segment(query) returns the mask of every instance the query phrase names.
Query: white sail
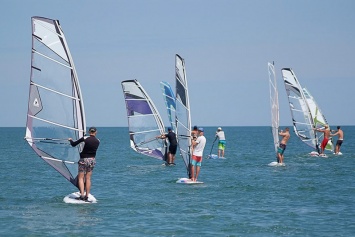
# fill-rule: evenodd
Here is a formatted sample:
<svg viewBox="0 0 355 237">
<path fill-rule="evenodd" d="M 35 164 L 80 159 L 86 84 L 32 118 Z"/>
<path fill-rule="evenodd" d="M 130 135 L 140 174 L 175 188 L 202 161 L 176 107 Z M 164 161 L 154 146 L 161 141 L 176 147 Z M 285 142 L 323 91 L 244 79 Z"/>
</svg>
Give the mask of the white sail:
<svg viewBox="0 0 355 237">
<path fill-rule="evenodd" d="M 279 111 L 278 92 L 277 83 L 275 71 L 274 64 L 268 63 L 269 83 L 270 98 L 271 114 L 271 126 L 274 143 L 274 148 L 277 156 L 277 152 L 279 144 Z"/>
<path fill-rule="evenodd" d="M 328 124 L 325 117 L 321 111 L 314 98 L 306 88 L 303 88 L 303 92 L 305 96 L 305 98 L 309 107 L 310 112 L 313 120 L 313 124 L 315 128 L 324 128 L 324 126 Z M 318 143 L 322 141 L 324 136 L 324 133 L 316 131 L 316 136 L 318 140 Z M 326 149 L 332 151 L 334 150 L 334 147 L 331 138 L 325 148 Z"/>
<path fill-rule="evenodd" d="M 26 130 L 26 134 L 25 138 L 34 151 L 45 161 L 73 184 L 77 187 L 77 178 L 78 170 L 77 163 L 80 158 L 81 145 L 71 148 L 68 138 L 78 139 L 84 135 L 86 127 L 83 100 L 76 71 L 74 65 L 65 37 L 58 20 L 54 20 L 40 17 L 32 17 L 32 39 L 31 70 Z"/>
<path fill-rule="evenodd" d="M 282 69 L 282 73 L 289 102 L 291 112 L 291 116 L 293 121 L 294 130 L 297 136 L 305 143 L 319 152 L 320 146 L 319 139 L 320 141 L 320 133 L 316 132 L 312 128 L 317 128 L 326 124 L 326 121 L 314 99 L 307 90 L 301 86 L 294 73 L 291 68 Z M 331 145 L 326 149 L 330 149 Z"/>
<path fill-rule="evenodd" d="M 188 85 L 186 76 L 185 65 L 184 59 L 177 54 L 176 53 L 175 60 L 175 67 L 176 89 L 176 130 L 178 142 L 180 153 L 182 157 L 187 170 L 188 175 L 190 176 L 190 171 L 191 147 L 191 124 L 190 105 L 188 91 Z"/>
<path fill-rule="evenodd" d="M 160 115 L 153 102 L 140 83 L 136 80 L 127 80 L 121 82 L 125 100 L 128 122 L 130 141 L 130 145 L 133 150 L 141 154 L 162 160 L 166 160 L 166 141 L 156 137 L 166 132 Z"/>
<path fill-rule="evenodd" d="M 172 89 L 169 83 L 167 82 L 162 81 L 161 83 L 160 81 L 161 88 L 163 95 L 163 96 L 167 110 L 167 112 L 171 128 L 172 128 L 172 130 L 176 132 L 176 123 L 175 119 L 176 107 L 176 99 Z"/>
</svg>

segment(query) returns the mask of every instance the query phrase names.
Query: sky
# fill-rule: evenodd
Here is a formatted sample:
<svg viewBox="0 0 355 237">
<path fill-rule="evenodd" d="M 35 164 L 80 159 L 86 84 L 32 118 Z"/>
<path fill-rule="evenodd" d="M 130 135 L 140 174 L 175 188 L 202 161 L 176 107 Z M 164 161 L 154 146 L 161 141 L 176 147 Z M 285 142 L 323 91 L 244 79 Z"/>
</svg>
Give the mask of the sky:
<svg viewBox="0 0 355 237">
<path fill-rule="evenodd" d="M 0 127 L 25 127 L 30 77 L 31 53 L 31 16 L 39 16 L 59 20 L 66 37 L 77 71 L 84 100 L 87 126 L 126 127 L 127 123 L 125 104 L 121 84 L 122 80 L 137 79 L 152 99 L 168 127 L 168 119 L 160 86 L 160 81 L 166 81 L 175 86 L 175 53 L 185 58 L 190 99 L 192 123 L 199 126 L 271 126 L 271 120 L 267 63 L 274 61 L 278 80 L 280 111 L 280 125 L 293 126 L 281 72 L 281 68 L 292 68 L 301 84 L 309 89 L 330 125 L 355 125 L 355 111 L 353 107 L 355 82 L 355 0 L 297 0 L 114 0 L 64 0 L 60 1 L 44 0 L 3 0 L 1 6 L 3 10 L 0 16 L 0 78 L 1 82 L 0 91 L 1 108 Z"/>
</svg>

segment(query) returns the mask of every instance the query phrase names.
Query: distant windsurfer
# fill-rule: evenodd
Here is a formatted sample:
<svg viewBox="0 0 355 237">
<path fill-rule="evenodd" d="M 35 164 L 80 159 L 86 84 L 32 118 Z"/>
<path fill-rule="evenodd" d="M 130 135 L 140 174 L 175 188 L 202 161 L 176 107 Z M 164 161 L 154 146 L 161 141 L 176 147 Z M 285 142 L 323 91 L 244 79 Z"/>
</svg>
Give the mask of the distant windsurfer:
<svg viewBox="0 0 355 237">
<path fill-rule="evenodd" d="M 196 140 L 192 139 L 192 143 L 193 149 L 191 164 L 191 180 L 194 182 L 196 182 L 200 171 L 202 161 L 203 153 L 204 148 L 206 144 L 206 139 L 204 135 L 204 129 L 202 128 L 198 128 L 198 136 Z"/>
<path fill-rule="evenodd" d="M 218 127 L 216 134 L 216 137 L 218 137 L 218 157 L 220 157 L 224 158 L 225 152 L 225 145 L 226 143 L 225 134 L 221 127 Z"/>
<path fill-rule="evenodd" d="M 330 136 L 338 136 L 338 138 L 335 149 L 335 154 L 340 154 L 340 148 L 343 142 L 344 136 L 343 130 L 342 130 L 340 126 L 337 126 L 337 131 L 331 131 L 336 133 L 332 134 L 331 132 Z"/>
<path fill-rule="evenodd" d="M 322 142 L 321 145 L 321 153 L 319 155 L 323 156 L 325 155 L 324 152 L 325 149 L 330 137 L 330 130 L 328 126 L 329 125 L 324 125 L 324 129 L 317 128 L 313 128 L 313 130 L 317 130 L 316 131 L 324 133 L 324 137 Z"/>
<path fill-rule="evenodd" d="M 89 130 L 90 137 L 83 137 L 78 140 L 74 142 L 72 138 L 68 138 L 69 141 L 72 147 L 76 146 L 82 142 L 85 143 L 82 151 L 80 154 L 80 159 L 78 162 L 78 184 L 80 192 L 80 197 L 76 198 L 79 200 L 88 201 L 88 197 L 90 193 L 91 183 L 91 178 L 94 167 L 96 163 L 95 159 L 97 150 L 100 144 L 100 140 L 96 138 L 97 130 L 95 127 L 91 127 Z M 85 179 L 85 185 L 84 182 L 84 177 Z M 84 194 L 86 190 L 86 195 Z"/>
<path fill-rule="evenodd" d="M 286 127 L 284 132 L 282 129 L 279 133 L 280 136 L 282 136 L 282 139 L 279 146 L 277 154 L 278 156 L 278 163 L 281 163 L 282 165 L 284 158 L 284 152 L 286 148 L 287 143 L 290 137 L 289 129 L 290 128 Z"/>
<path fill-rule="evenodd" d="M 166 134 L 161 134 L 163 135 L 156 137 L 163 139 L 168 138 L 169 144 L 168 161 L 167 160 L 168 165 L 175 165 L 174 160 L 175 162 L 175 157 L 177 149 L 177 141 L 176 134 L 171 130 L 173 129 L 169 127 L 168 129 L 168 133 Z"/>
</svg>

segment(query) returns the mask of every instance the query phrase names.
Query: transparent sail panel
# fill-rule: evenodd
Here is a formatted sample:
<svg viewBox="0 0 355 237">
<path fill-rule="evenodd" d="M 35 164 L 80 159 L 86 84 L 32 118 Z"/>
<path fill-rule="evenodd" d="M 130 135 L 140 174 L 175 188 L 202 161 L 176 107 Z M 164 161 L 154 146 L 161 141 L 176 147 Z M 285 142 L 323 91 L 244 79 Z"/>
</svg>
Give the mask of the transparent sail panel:
<svg viewBox="0 0 355 237">
<path fill-rule="evenodd" d="M 83 136 L 85 132 L 85 121 L 81 94 L 79 84 L 66 42 L 58 21 L 39 17 L 32 17 L 32 42 L 31 71 L 26 130 L 26 139 L 35 152 L 45 161 L 72 183 L 77 186 L 77 164 L 82 145 L 75 147 L 71 147 L 68 138 L 76 140 Z"/>
<path fill-rule="evenodd" d="M 161 118 L 155 106 L 146 92 L 137 80 L 129 80 L 121 82 L 126 104 L 126 108 L 127 114 L 131 148 L 137 152 L 148 156 L 162 160 L 165 160 L 166 148 L 166 141 L 156 137 L 166 132 Z"/>
<path fill-rule="evenodd" d="M 163 95 L 163 96 L 167 110 L 168 117 L 170 124 L 171 127 L 174 132 L 176 132 L 176 120 L 175 122 L 176 105 L 175 96 L 171 87 L 169 83 L 165 82 L 161 82 L 161 88 Z"/>
</svg>

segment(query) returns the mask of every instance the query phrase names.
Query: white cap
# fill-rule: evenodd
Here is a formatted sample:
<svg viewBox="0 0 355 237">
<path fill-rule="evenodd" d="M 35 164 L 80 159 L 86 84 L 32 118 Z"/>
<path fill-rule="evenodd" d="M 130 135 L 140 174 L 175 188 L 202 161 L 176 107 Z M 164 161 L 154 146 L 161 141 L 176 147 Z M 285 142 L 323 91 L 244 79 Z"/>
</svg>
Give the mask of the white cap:
<svg viewBox="0 0 355 237">
<path fill-rule="evenodd" d="M 218 130 L 222 130 L 222 128 L 220 127 L 218 127 Z"/>
</svg>

